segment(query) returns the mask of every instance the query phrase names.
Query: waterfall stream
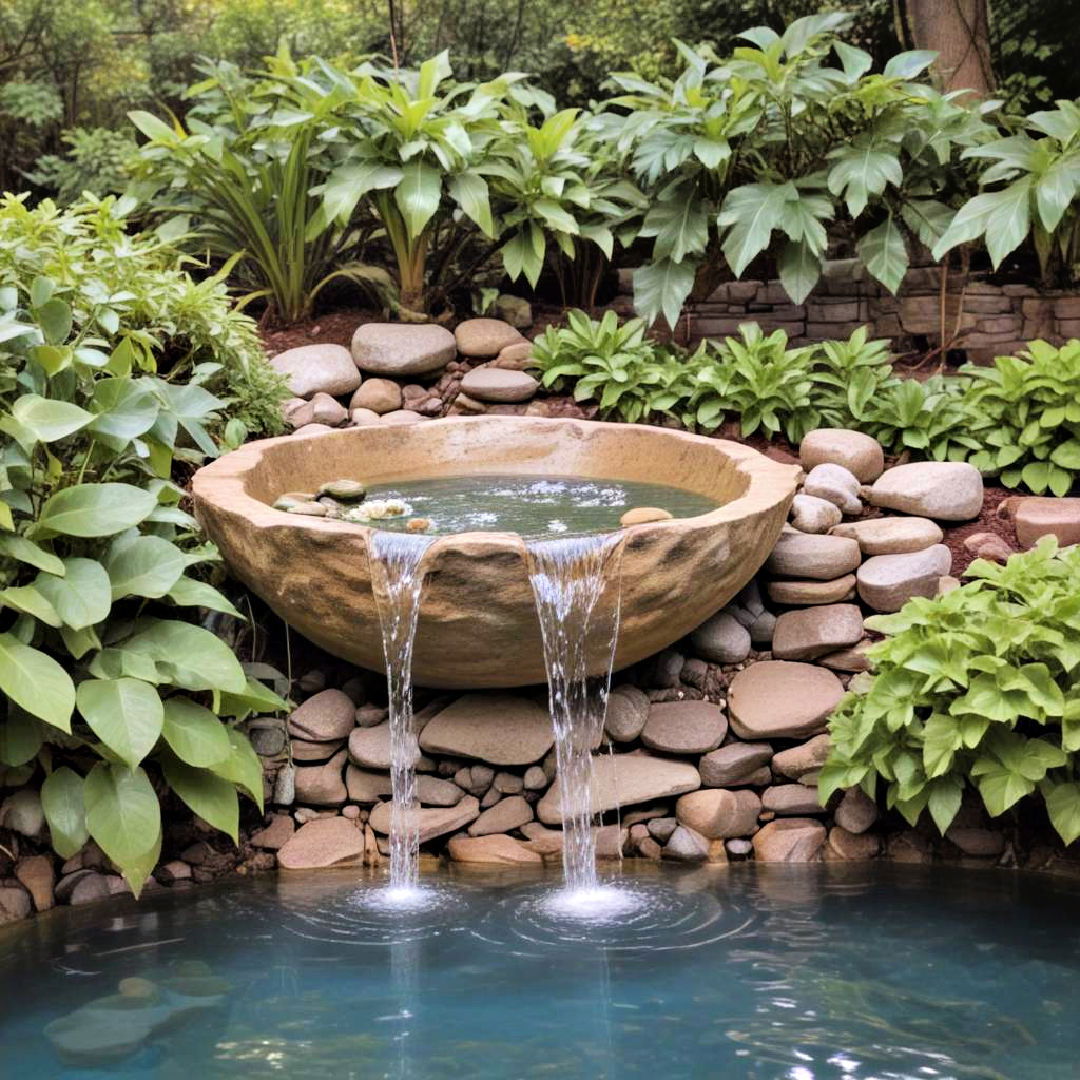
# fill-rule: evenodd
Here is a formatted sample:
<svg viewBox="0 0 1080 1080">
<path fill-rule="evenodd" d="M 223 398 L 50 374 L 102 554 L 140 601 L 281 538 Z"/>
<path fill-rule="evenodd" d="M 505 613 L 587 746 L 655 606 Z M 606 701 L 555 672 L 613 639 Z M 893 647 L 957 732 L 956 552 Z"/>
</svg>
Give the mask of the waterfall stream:
<svg viewBox="0 0 1080 1080">
<path fill-rule="evenodd" d="M 573 894 L 595 889 L 598 884 L 591 805 L 593 778 L 592 753 L 601 738 L 619 622 L 620 567 L 624 533 L 526 542 L 527 564 L 541 627 L 549 690 L 549 705 L 556 738 L 557 774 L 563 821 L 563 860 L 566 890 Z"/>
<path fill-rule="evenodd" d="M 378 530 L 372 533 L 370 545 L 372 577 L 379 614 L 387 674 L 391 752 L 390 888 L 394 896 L 416 890 L 419 884 L 419 829 L 415 765 L 420 753 L 413 720 L 411 666 L 424 574 L 421 569 L 423 557 L 433 541 L 432 537 Z"/>
</svg>

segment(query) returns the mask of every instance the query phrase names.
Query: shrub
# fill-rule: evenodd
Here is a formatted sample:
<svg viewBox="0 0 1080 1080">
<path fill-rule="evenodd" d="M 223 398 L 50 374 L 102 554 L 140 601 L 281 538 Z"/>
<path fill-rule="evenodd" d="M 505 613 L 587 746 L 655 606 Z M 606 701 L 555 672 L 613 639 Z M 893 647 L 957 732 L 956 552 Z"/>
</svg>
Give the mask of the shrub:
<svg viewBox="0 0 1080 1080">
<path fill-rule="evenodd" d="M 283 382 L 268 365 L 253 321 L 233 308 L 225 283 L 219 275 L 196 282 L 183 268 L 185 261 L 167 242 L 151 234 L 131 235 L 124 230 L 134 203 L 127 199 L 86 199 L 63 211 L 47 199 L 31 210 L 24 195 L 0 197 L 0 286 L 19 286 L 38 277 L 49 278 L 66 303 L 80 336 L 100 339 L 107 350 L 121 349 L 129 370 L 158 371 L 174 382 L 196 371 L 207 386 L 228 396 L 231 416 L 250 432 L 274 434 L 281 430 L 280 402 L 285 395 Z M 213 444 L 203 444 L 206 453 Z"/>
<path fill-rule="evenodd" d="M 870 618 L 867 625 L 890 636 L 869 651 L 873 672 L 860 678 L 861 686 L 846 697 L 828 723 L 833 746 L 818 783 L 823 803 L 836 790 L 860 786 L 873 798 L 881 781 L 889 807 L 898 809 L 913 826 L 926 809 L 943 833 L 957 814 L 965 787 L 975 787 L 992 817 L 1001 815 L 1026 796 L 1037 793 L 1044 799 L 1051 822 L 1066 844 L 1080 837 L 1080 780 L 1077 769 L 1080 746 L 1080 594 L 1080 546 L 1059 550 L 1050 538 L 1028 553 L 1013 555 L 1005 566 L 979 560 L 968 569 L 972 581 L 935 599 L 912 598 L 898 614 Z"/>
<path fill-rule="evenodd" d="M 969 365 L 964 370 L 969 379 L 962 403 L 976 447 L 968 460 L 986 473 L 1000 476 L 1002 483 L 1009 487 L 1024 486 L 1037 493 L 1049 491 L 1058 496 L 1067 495 L 1080 475 L 1080 340 L 1073 340 L 1058 348 L 1037 340 L 1018 356 L 999 356 L 991 368 Z"/>
<path fill-rule="evenodd" d="M 869 273 L 891 291 L 898 289 L 909 261 L 909 236 L 929 246 L 936 242 L 952 216 L 947 201 L 965 178 L 956 163 L 960 151 L 994 135 L 981 113 L 919 81 L 935 54 L 921 51 L 900 53 L 873 74 L 871 56 L 839 38 L 851 18 L 839 12 L 795 19 L 781 35 L 762 25 L 746 31 L 729 57 L 680 45 L 683 70 L 676 79 L 645 80 L 633 74 L 612 77 L 620 94 L 608 102 L 607 129 L 614 146 L 649 192 L 650 206 L 640 235 L 652 238 L 651 259 L 635 273 L 635 292 L 642 315 L 650 322 L 661 313 L 673 327 L 688 295 L 707 296 L 725 262 L 737 278 L 766 251 L 776 257 L 781 281 L 794 302 L 801 303 L 818 279 L 830 232 L 845 231 Z"/>
<path fill-rule="evenodd" d="M 188 575 L 191 568 L 217 558 L 213 547 L 199 544 L 196 523 L 178 504 L 184 492 L 171 478 L 174 462 L 196 463 L 217 450 L 208 430 L 221 427 L 227 403 L 205 387 L 217 365 L 176 363 L 166 379 L 155 372 L 157 342 L 149 327 L 124 327 L 122 317 L 139 314 L 138 297 L 110 277 L 79 244 L 87 217 L 59 218 L 70 226 L 75 264 L 93 272 L 73 281 L 34 272 L 14 277 L 9 247 L 0 281 L 0 602 L 6 620 L 0 638 L 0 687 L 7 707 L 0 723 L 0 761 L 11 770 L 5 780 L 28 778 L 36 764 L 46 773 L 40 793 L 54 848 L 67 859 L 92 837 L 138 892 L 157 861 L 162 840 L 157 789 L 166 784 L 199 816 L 237 841 L 239 788 L 262 806 L 262 771 L 246 736 L 220 719 L 283 706 L 284 702 L 248 676 L 225 642 L 187 617 L 198 607 L 238 615 L 228 600 L 210 585 Z M 42 232 L 23 231 L 23 243 L 50 265 L 53 217 L 47 212 L 35 220 Z M 121 263 L 127 242 L 118 230 L 114 258 Z M 102 207 L 99 225 L 118 224 Z M 15 257 L 28 268 L 34 261 L 26 250 Z M 167 309 L 170 283 L 161 292 Z"/>
<path fill-rule="evenodd" d="M 73 203 L 87 190 L 98 196 L 123 193 L 130 179 L 130 164 L 138 149 L 134 140 L 126 133 L 103 128 L 77 128 L 64 134 L 62 139 L 70 148 L 65 154 L 40 156 L 33 171 L 26 175 L 31 183 L 54 193 L 61 204 Z"/>
</svg>

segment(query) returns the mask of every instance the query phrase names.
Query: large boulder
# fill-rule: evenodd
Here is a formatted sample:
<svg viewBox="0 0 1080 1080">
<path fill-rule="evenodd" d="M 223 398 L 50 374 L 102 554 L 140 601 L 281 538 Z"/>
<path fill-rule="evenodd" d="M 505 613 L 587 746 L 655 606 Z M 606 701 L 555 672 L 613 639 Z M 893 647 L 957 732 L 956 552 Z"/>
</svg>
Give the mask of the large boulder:
<svg viewBox="0 0 1080 1080">
<path fill-rule="evenodd" d="M 457 348 L 453 334 L 441 326 L 430 324 L 369 323 L 359 327 L 352 336 L 351 353 L 355 366 L 365 372 L 398 376 L 424 374 L 439 370 L 456 357 Z"/>
<path fill-rule="evenodd" d="M 479 759 L 489 764 L 503 766 L 528 765 L 540 760 L 553 746 L 554 736 L 550 719 L 546 711 L 530 699 L 504 694 L 468 694 L 458 699 L 440 712 L 425 726 L 420 738 L 421 748 L 428 753 Z"/>
<path fill-rule="evenodd" d="M 732 729 L 742 739 L 802 738 L 819 732 L 843 696 L 845 688 L 832 672 L 809 663 L 769 660 L 753 664 L 737 673 L 729 688 L 729 705 Z"/>
<path fill-rule="evenodd" d="M 593 814 L 673 797 L 697 789 L 700 785 L 700 775 L 695 767 L 686 763 L 639 753 L 617 755 L 601 755 L 594 759 L 594 780 L 590 805 Z M 551 825 L 562 824 L 562 808 L 558 784 L 554 782 L 536 807 L 541 823 Z"/>
<path fill-rule="evenodd" d="M 968 463 L 931 461 L 900 465 L 888 470 L 877 479 L 869 490 L 869 501 L 874 505 L 936 520 L 963 521 L 978 517 L 982 509 L 984 493 L 982 477 L 976 468 Z"/>
<path fill-rule="evenodd" d="M 290 392 L 299 398 L 310 398 L 320 392 L 336 397 L 352 393 L 361 383 L 361 375 L 348 349 L 335 344 L 312 344 L 287 350 L 270 359 L 270 366 L 280 374 L 285 375 Z"/>
</svg>

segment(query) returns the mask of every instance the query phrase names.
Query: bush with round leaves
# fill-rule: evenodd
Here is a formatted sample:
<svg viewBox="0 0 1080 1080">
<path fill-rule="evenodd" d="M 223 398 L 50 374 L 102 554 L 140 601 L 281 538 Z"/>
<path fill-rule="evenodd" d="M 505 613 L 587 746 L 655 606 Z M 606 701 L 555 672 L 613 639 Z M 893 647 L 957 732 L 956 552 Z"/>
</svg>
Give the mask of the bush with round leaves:
<svg viewBox="0 0 1080 1080">
<path fill-rule="evenodd" d="M 889 636 L 869 651 L 873 671 L 855 678 L 853 688 L 829 721 L 832 750 L 818 781 L 823 803 L 837 790 L 860 786 L 873 798 L 883 786 L 887 803 L 914 825 L 926 810 L 943 834 L 958 812 L 965 789 L 976 788 L 989 814 L 999 817 L 1029 795 L 1043 798 L 1052 825 L 1067 845 L 1080 837 L 1080 597 L 1080 546 L 1059 550 L 1050 537 L 1028 552 L 1012 556 L 1004 566 L 979 559 L 969 567 L 970 582 L 935 599 L 912 598 L 898 614 L 873 616 L 866 625 Z"/>
<path fill-rule="evenodd" d="M 77 285 L 42 275 L 14 281 L 0 277 L 0 693 L 0 769 L 5 787 L 44 775 L 40 796 L 56 852 L 67 859 L 92 837 L 138 893 L 159 857 L 162 833 L 159 794 L 169 787 L 208 824 L 238 838 L 238 791 L 262 805 L 263 781 L 259 761 L 237 722 L 255 711 L 274 711 L 285 703 L 247 673 L 227 644 L 192 618 L 205 609 L 240 617 L 227 598 L 190 570 L 218 558 L 212 545 L 201 542 L 195 520 L 179 505 L 184 492 L 172 479 L 174 464 L 190 466 L 218 452 L 212 432 L 225 428 L 228 404 L 204 385 L 217 374 L 217 365 L 195 364 L 184 379 L 155 374 L 153 336 L 122 327 L 123 292 L 91 299 Z"/>
</svg>

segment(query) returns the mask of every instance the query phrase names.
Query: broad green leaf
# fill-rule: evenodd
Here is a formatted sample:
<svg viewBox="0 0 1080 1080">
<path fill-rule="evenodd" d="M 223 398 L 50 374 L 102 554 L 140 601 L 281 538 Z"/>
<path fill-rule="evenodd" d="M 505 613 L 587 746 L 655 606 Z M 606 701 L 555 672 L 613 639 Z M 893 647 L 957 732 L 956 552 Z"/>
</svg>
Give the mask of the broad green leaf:
<svg viewBox="0 0 1080 1080">
<path fill-rule="evenodd" d="M 692 191 L 679 188 L 684 196 L 658 202 L 647 213 L 639 233 L 643 237 L 655 237 L 653 260 L 669 258 L 680 263 L 686 256 L 703 252 L 708 244 L 708 219 L 703 202 L 695 197 Z"/>
<path fill-rule="evenodd" d="M 163 678 L 167 670 L 174 685 L 189 690 L 222 690 L 236 693 L 246 689 L 246 677 L 240 664 L 227 644 L 211 632 L 182 621 L 147 619 L 138 624 L 136 633 L 123 644 L 124 651 L 146 655 L 155 661 Z"/>
<path fill-rule="evenodd" d="M 95 414 L 88 428 L 98 439 L 118 450 L 123 448 L 133 439 L 149 431 L 158 417 L 160 404 L 144 380 L 134 380 L 126 378 L 109 378 L 100 380 L 95 384 L 92 405 Z"/>
<path fill-rule="evenodd" d="M 37 754 L 43 743 L 43 736 L 39 722 L 21 710 L 9 707 L 6 718 L 0 721 L 0 763 L 12 767 L 18 767 L 32 760 Z"/>
<path fill-rule="evenodd" d="M 111 594 L 113 601 L 129 595 L 156 598 L 166 595 L 178 581 L 188 564 L 187 558 L 175 545 L 162 538 L 154 536 L 139 536 L 129 543 L 114 546 L 105 560 L 105 567 L 111 583 Z"/>
<path fill-rule="evenodd" d="M 859 216 L 867 206 L 870 196 L 882 194 L 889 185 L 900 187 L 903 181 L 903 169 L 895 153 L 870 145 L 843 149 L 835 154 L 835 163 L 829 171 L 827 182 L 829 191 L 835 195 L 842 195 L 845 199 L 849 213 L 854 218 Z"/>
<path fill-rule="evenodd" d="M 1047 810 L 1051 823 L 1066 845 L 1072 844 L 1080 835 L 1080 783 L 1075 782 L 1055 783 L 1045 798 Z"/>
<path fill-rule="evenodd" d="M 220 612 L 241 619 L 246 618 L 220 591 L 207 583 L 183 576 L 181 576 L 165 595 L 179 606 L 197 606 Z"/>
<path fill-rule="evenodd" d="M 725 198 L 718 216 L 718 225 L 728 230 L 723 243 L 724 255 L 736 276 L 740 276 L 752 260 L 770 245 L 772 230 L 780 227 L 786 202 L 796 191 L 792 185 L 782 184 L 757 183 L 732 189 Z"/>
<path fill-rule="evenodd" d="M 58 628 L 62 621 L 51 603 L 33 584 L 0 590 L 0 604 L 31 616 L 51 627 Z"/>
<path fill-rule="evenodd" d="M 77 630 L 92 626 L 107 618 L 112 606 L 111 586 L 108 575 L 100 563 L 90 559 L 74 557 L 63 559 L 65 573 L 62 577 L 47 573 L 40 573 L 35 581 L 36 587 L 50 602 L 65 625 Z"/>
<path fill-rule="evenodd" d="M 934 258 L 940 259 L 952 248 L 985 235 L 987 249 L 996 268 L 1004 257 L 1017 247 L 1027 235 L 1030 223 L 1030 198 L 1032 177 L 1025 176 L 999 191 L 981 194 L 970 200 L 961 207 L 941 239 L 933 249 Z"/>
<path fill-rule="evenodd" d="M 13 535 L 9 536 L 0 536 L 0 554 L 17 560 L 52 574 L 62 576 L 65 572 L 63 563 L 60 558 L 24 537 Z"/>
<path fill-rule="evenodd" d="M 633 276 L 635 303 L 638 310 L 647 322 L 654 322 L 658 316 L 663 315 L 671 327 L 677 326 L 682 308 L 694 284 L 696 264 L 688 260 L 677 262 L 669 260 L 660 260 L 635 269 Z"/>
<path fill-rule="evenodd" d="M 79 684 L 77 692 L 77 704 L 79 711 L 97 736 L 131 768 L 136 767 L 153 748 L 162 732 L 163 720 L 162 704 L 155 686 L 137 679 L 124 677 L 115 679 L 88 679 Z"/>
<path fill-rule="evenodd" d="M 779 262 L 779 273 L 781 284 L 794 304 L 802 304 L 820 278 L 821 270 L 821 261 L 805 242 L 788 240 L 781 251 Z"/>
<path fill-rule="evenodd" d="M 233 728 L 227 728 L 227 734 L 230 746 L 230 753 L 220 762 L 211 767 L 213 772 L 244 790 L 262 811 L 264 803 L 263 782 L 263 772 L 261 763 L 246 735 Z"/>
<path fill-rule="evenodd" d="M 75 688 L 70 676 L 54 659 L 42 652 L 26 645 L 10 633 L 0 634 L 0 690 L 27 712 L 70 734 L 70 720 L 75 704 Z"/>
<path fill-rule="evenodd" d="M 152 658 L 141 653 L 130 652 L 122 648 L 104 648 L 89 664 L 89 673 L 98 678 L 109 678 L 130 677 L 156 684 L 161 681 L 157 671 L 156 663 Z"/>
<path fill-rule="evenodd" d="M 929 785 L 928 809 L 940 833 L 945 834 L 960 808 L 963 790 L 963 783 L 957 776 L 944 776 L 933 779 Z"/>
<path fill-rule="evenodd" d="M 63 345 L 71 333 L 73 322 L 72 310 L 69 305 L 62 301 L 54 298 L 41 305 L 34 308 L 34 315 L 41 328 L 47 344 L 55 346 Z"/>
<path fill-rule="evenodd" d="M 87 826 L 92 837 L 110 859 L 122 868 L 134 863 L 152 849 L 159 839 L 161 832 L 160 808 L 157 797 L 147 775 L 141 768 L 132 769 L 100 762 L 92 769 L 85 779 L 84 794 Z"/>
<path fill-rule="evenodd" d="M 76 537 L 102 537 L 114 535 L 139 523 L 153 510 L 157 502 L 153 494 L 135 486 L 123 483 L 102 483 L 98 484 L 81 484 L 61 490 L 49 498 L 42 508 L 38 521 L 39 529 Z"/>
<path fill-rule="evenodd" d="M 205 767 L 217 765 L 230 753 L 230 744 L 226 726 L 213 712 L 183 696 L 172 696 L 164 702 L 164 721 L 162 733 L 166 741 L 178 757 L 187 764 L 196 767 Z"/>
<path fill-rule="evenodd" d="M 418 157 L 404 164 L 402 171 L 403 176 L 395 191 L 395 198 L 410 235 L 414 239 L 419 237 L 439 208 L 442 191 L 442 177 L 440 171 Z"/>
<path fill-rule="evenodd" d="M 89 837 L 84 800 L 84 779 L 69 768 L 65 766 L 52 771 L 43 781 L 40 794 L 43 812 L 48 823 L 53 847 L 59 856 L 64 859 L 70 858 L 83 847 Z"/>
<path fill-rule="evenodd" d="M 234 843 L 238 842 L 238 800 L 236 790 L 231 782 L 206 769 L 194 768 L 185 764 L 174 755 L 166 751 L 161 756 L 163 771 L 168 784 L 192 811 L 213 827 L 223 831 L 233 839 Z"/>
<path fill-rule="evenodd" d="M 74 404 L 42 397 L 36 394 L 24 394 L 17 398 L 12 407 L 12 414 L 23 427 L 32 432 L 38 441 L 47 443 L 59 440 L 83 428 L 93 420 L 92 414 Z"/>
<path fill-rule="evenodd" d="M 887 61 L 883 71 L 884 77 L 906 80 L 914 79 L 929 67 L 938 57 L 938 52 L 927 50 L 911 50 L 894 55 Z"/>
<path fill-rule="evenodd" d="M 467 217 L 474 221 L 485 235 L 492 238 L 497 236 L 491 210 L 488 185 L 485 179 L 476 173 L 464 172 L 451 177 L 448 183 L 448 189 L 451 196 L 459 205 Z"/>
<path fill-rule="evenodd" d="M 882 223 L 865 234 L 858 242 L 856 248 L 859 257 L 871 275 L 893 294 L 897 293 L 908 268 L 909 259 L 906 244 L 898 223 L 890 214 Z"/>
</svg>

